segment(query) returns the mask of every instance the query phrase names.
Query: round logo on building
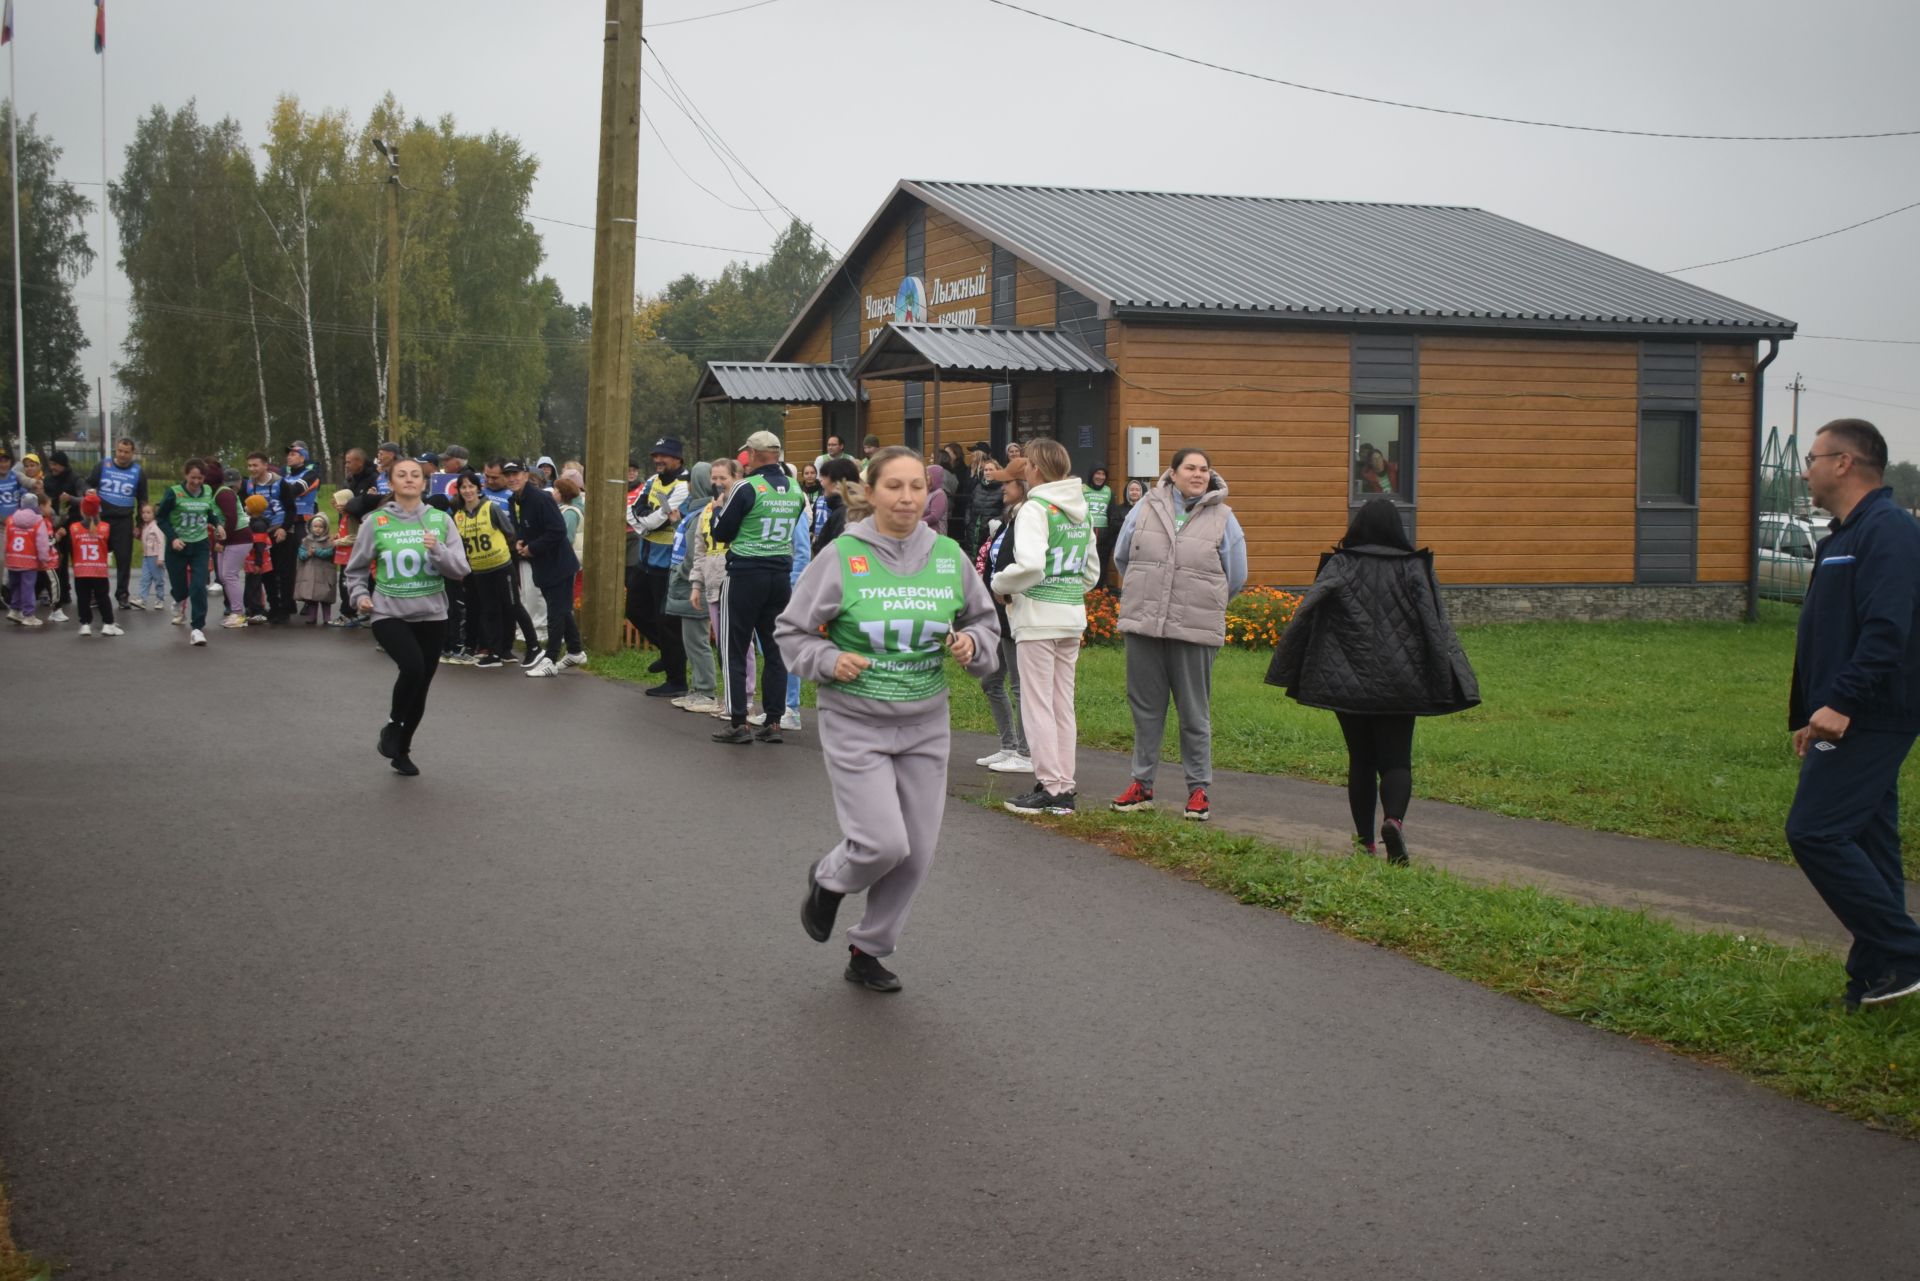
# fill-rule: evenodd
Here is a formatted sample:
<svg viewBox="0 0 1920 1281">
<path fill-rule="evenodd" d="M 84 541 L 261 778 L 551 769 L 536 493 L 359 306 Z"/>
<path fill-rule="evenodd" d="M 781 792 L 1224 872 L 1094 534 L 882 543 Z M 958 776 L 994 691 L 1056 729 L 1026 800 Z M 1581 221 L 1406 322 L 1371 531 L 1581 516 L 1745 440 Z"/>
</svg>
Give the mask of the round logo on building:
<svg viewBox="0 0 1920 1281">
<path fill-rule="evenodd" d="M 893 321 L 897 323 L 925 323 L 928 318 L 928 308 L 926 292 L 922 280 L 916 276 L 909 275 L 902 279 L 895 300 Z"/>
</svg>

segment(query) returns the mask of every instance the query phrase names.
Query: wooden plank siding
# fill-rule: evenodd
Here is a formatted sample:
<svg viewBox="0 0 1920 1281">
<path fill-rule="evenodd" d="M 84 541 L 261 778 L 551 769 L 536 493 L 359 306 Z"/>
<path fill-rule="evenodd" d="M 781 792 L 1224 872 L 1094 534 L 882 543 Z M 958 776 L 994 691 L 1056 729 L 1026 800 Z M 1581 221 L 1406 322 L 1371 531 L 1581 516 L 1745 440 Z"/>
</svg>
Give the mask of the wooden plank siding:
<svg viewBox="0 0 1920 1281">
<path fill-rule="evenodd" d="M 1179 447 L 1204 447 L 1230 486 L 1230 502 L 1248 536 L 1251 582 L 1300 584 L 1311 580 L 1320 554 L 1346 527 L 1349 341 L 1345 332 L 1311 332 L 1178 326 L 1111 322 L 1108 352 L 1123 377 L 1115 389 L 1115 425 L 1109 436 L 1109 457 L 1123 460 L 1127 425 L 1159 427 L 1163 467 Z"/>
<path fill-rule="evenodd" d="M 1444 580 L 1454 583 L 1630 583 L 1634 579 L 1638 419 L 1638 347 L 1633 342 L 1427 335 L 1421 339 L 1416 488 L 1419 541 L 1433 547 Z"/>
<path fill-rule="evenodd" d="M 1416 485 L 1419 542 L 1433 547 L 1445 581 L 1461 584 L 1632 583 L 1634 575 L 1638 418 L 1637 345 L 1630 341 L 1428 335 L 1420 339 Z M 1339 537 L 1348 519 L 1347 486 L 1351 452 L 1347 334 L 1112 322 L 1108 350 L 1120 370 L 1109 428 L 1108 457 L 1123 459 L 1127 425 L 1159 426 L 1164 463 L 1183 444 L 1206 447 L 1233 490 L 1232 503 L 1247 532 L 1252 581 L 1300 585 L 1311 580 L 1319 553 Z M 1750 414 L 1754 347 L 1721 343 L 1702 351 L 1699 582 L 1746 581 L 1752 457 Z"/>
<path fill-rule="evenodd" d="M 1753 475 L 1758 463 L 1752 421 L 1758 345 L 1751 343 L 1704 344 L 1701 352 L 1699 561 L 1697 578 L 1701 582 L 1747 582 L 1751 571 L 1750 546 L 1753 525 L 1752 498 Z M 1747 375 L 1745 382 L 1733 382 L 1736 372 Z"/>
</svg>

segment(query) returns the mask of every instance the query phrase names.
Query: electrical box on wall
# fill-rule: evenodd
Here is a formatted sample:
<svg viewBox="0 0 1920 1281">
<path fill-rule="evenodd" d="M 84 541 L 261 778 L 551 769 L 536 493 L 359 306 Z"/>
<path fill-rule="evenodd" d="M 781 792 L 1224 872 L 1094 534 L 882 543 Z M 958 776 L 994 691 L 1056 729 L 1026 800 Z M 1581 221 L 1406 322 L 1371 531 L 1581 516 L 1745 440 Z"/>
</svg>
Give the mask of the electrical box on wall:
<svg viewBox="0 0 1920 1281">
<path fill-rule="evenodd" d="M 1157 427 L 1147 426 L 1128 426 L 1127 431 L 1127 452 L 1128 464 L 1126 474 L 1128 478 L 1138 477 L 1157 481 L 1162 471 L 1160 460 L 1160 434 Z"/>
</svg>

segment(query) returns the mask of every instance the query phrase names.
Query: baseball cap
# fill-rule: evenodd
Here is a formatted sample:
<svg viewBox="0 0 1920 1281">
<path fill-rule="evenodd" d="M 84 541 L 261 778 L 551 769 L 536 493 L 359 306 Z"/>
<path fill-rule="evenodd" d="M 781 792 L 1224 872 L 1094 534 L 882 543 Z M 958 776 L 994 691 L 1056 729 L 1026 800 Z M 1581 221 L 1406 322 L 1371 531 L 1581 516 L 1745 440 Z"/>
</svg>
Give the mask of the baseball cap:
<svg viewBox="0 0 1920 1281">
<path fill-rule="evenodd" d="M 376 453 L 383 452 L 388 452 L 399 456 L 402 452 L 399 445 L 391 441 L 387 441 L 379 444 L 376 448 Z"/>
<path fill-rule="evenodd" d="M 509 460 L 503 465 L 501 469 L 503 473 L 509 475 L 522 473 L 526 470 L 523 464 L 517 460 Z"/>
<path fill-rule="evenodd" d="M 778 451 L 783 448 L 782 443 L 777 435 L 769 431 L 763 430 L 753 433 L 747 438 L 742 447 L 747 449 L 759 451 Z"/>
<path fill-rule="evenodd" d="M 426 451 L 418 455 L 417 461 L 437 466 L 441 460 L 440 455 L 432 451 Z"/>
<path fill-rule="evenodd" d="M 31 462 L 37 464 L 41 464 L 42 460 L 39 454 L 34 452 L 27 452 L 20 461 L 24 462 Z"/>
</svg>

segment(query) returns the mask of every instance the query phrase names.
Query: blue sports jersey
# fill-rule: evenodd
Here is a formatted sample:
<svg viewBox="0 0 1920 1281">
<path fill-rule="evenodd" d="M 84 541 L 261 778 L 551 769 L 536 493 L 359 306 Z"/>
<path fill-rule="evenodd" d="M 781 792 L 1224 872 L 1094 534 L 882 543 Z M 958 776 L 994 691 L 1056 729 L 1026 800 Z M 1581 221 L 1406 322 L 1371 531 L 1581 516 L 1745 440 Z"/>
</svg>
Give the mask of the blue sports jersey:
<svg viewBox="0 0 1920 1281">
<path fill-rule="evenodd" d="M 9 469 L 7 474 L 0 478 L 0 521 L 4 521 L 13 515 L 20 505 L 21 483 L 17 473 Z"/>
<path fill-rule="evenodd" d="M 123 469 L 108 461 L 103 463 L 98 491 L 102 505 L 109 508 L 132 509 L 137 501 L 137 490 L 142 474 L 142 465 L 137 462 L 130 467 Z"/>
<path fill-rule="evenodd" d="M 265 515 L 271 525 L 278 527 L 286 524 L 286 512 L 282 497 L 281 483 L 277 480 L 257 485 L 249 479 L 244 484 L 243 495 L 249 497 L 258 494 L 267 500 L 267 508 Z"/>
<path fill-rule="evenodd" d="M 318 489 L 317 469 L 311 463 L 296 473 L 289 473 L 286 478 L 304 487 L 304 491 L 295 499 L 295 511 L 303 520 L 311 517 L 317 513 Z"/>
</svg>

